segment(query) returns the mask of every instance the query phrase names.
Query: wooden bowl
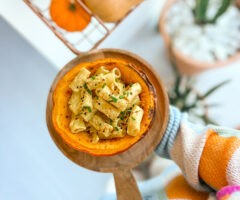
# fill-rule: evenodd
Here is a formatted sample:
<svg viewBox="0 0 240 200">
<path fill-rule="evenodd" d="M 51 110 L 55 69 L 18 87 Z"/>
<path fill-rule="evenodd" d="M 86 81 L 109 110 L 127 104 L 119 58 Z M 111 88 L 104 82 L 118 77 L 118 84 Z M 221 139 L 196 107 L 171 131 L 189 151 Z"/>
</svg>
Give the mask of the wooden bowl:
<svg viewBox="0 0 240 200">
<path fill-rule="evenodd" d="M 159 144 L 167 126 L 169 110 L 169 105 L 166 91 L 161 81 L 157 76 L 156 73 L 148 63 L 136 55 L 126 51 L 114 49 L 101 49 L 82 54 L 68 63 L 57 75 L 52 85 L 48 96 L 46 112 L 46 118 L 48 129 L 52 138 L 58 147 L 64 154 L 64 155 L 77 164 L 88 169 L 101 172 L 112 172 L 114 175 L 117 191 L 118 199 L 142 199 L 135 181 L 131 173 L 131 169 L 137 165 L 149 155 L 156 147 Z M 147 134 L 141 139 L 127 150 L 115 155 L 109 156 L 95 156 L 75 149 L 68 145 L 54 128 L 52 121 L 52 113 L 53 103 L 52 98 L 53 92 L 59 80 L 71 69 L 78 64 L 86 62 L 96 61 L 104 58 L 115 58 L 122 59 L 133 64 L 139 72 L 143 76 L 153 85 L 155 96 L 155 114 Z"/>
<path fill-rule="evenodd" d="M 216 61 L 211 63 L 209 62 L 199 61 L 192 58 L 188 56 L 183 54 L 181 51 L 181 49 L 177 49 L 173 47 L 171 43 L 171 39 L 166 29 L 165 23 L 167 14 L 172 5 L 177 1 L 175 0 L 167 0 L 165 4 L 160 17 L 159 24 L 159 30 L 162 36 L 170 59 L 174 60 L 178 69 L 180 73 L 190 75 L 197 74 L 209 69 L 213 69 L 221 67 L 228 65 L 237 60 L 240 59 L 240 52 L 237 53 L 226 60 L 222 61 Z"/>
</svg>

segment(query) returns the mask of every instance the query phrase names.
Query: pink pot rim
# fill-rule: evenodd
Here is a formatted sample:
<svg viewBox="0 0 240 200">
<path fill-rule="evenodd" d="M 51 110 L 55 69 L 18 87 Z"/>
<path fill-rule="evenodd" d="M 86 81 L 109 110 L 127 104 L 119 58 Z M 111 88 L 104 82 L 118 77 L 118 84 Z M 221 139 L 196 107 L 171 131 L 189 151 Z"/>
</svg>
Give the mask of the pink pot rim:
<svg viewBox="0 0 240 200">
<path fill-rule="evenodd" d="M 229 64 L 239 59 L 240 59 L 240 51 L 235 54 L 231 56 L 227 59 L 222 61 L 208 62 L 199 61 L 189 57 L 183 54 L 180 49 L 178 49 L 174 47 L 172 47 L 172 53 L 173 53 L 175 57 L 192 66 L 197 66 L 201 68 L 214 68 L 228 64 Z M 165 22 L 166 16 L 169 10 L 176 0 L 167 0 L 163 8 L 162 13 L 160 16 L 159 25 L 159 30 L 162 35 L 164 42 L 167 48 L 170 50 L 171 43 L 171 39 L 169 35 L 166 30 L 165 26 Z"/>
<path fill-rule="evenodd" d="M 226 186 L 220 189 L 217 193 L 217 195 L 216 195 L 218 200 L 220 200 L 220 199 L 225 197 L 229 195 L 231 195 L 236 192 L 239 192 L 240 190 L 240 186 L 238 185 L 228 185 L 230 186 Z"/>
</svg>

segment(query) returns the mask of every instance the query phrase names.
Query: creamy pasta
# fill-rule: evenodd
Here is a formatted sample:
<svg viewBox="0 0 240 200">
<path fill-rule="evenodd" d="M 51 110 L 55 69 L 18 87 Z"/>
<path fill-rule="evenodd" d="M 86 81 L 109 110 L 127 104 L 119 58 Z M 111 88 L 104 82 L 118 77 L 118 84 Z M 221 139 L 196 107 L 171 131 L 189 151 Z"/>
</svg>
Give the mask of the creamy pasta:
<svg viewBox="0 0 240 200">
<path fill-rule="evenodd" d="M 69 126 L 72 133 L 81 133 L 82 131 L 87 132 L 92 136 L 92 142 L 95 143 L 102 139 L 110 139 L 123 137 L 127 134 L 131 136 L 135 136 L 140 132 L 142 119 L 144 112 L 141 106 L 141 102 L 140 95 L 142 91 L 142 86 L 138 83 L 125 84 L 121 79 L 121 72 L 117 67 L 110 70 L 103 66 L 100 66 L 93 75 L 87 68 L 82 68 L 69 86 L 72 90 L 72 94 L 69 103 L 69 109 L 71 110 L 72 114 L 71 120 Z"/>
</svg>

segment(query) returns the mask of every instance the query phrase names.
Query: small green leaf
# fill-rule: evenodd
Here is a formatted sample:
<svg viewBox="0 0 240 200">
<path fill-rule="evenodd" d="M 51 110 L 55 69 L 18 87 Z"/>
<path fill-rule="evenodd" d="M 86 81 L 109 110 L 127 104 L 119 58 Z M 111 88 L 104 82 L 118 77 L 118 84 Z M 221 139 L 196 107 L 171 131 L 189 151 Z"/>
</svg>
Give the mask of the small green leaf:
<svg viewBox="0 0 240 200">
<path fill-rule="evenodd" d="M 86 83 L 84 83 L 84 88 L 91 96 L 92 94 L 92 93 L 90 89 L 88 87 Z"/>
<path fill-rule="evenodd" d="M 117 103 L 118 101 L 118 99 L 116 97 L 112 96 L 110 96 L 111 100 L 108 102 L 112 102 Z"/>
<path fill-rule="evenodd" d="M 82 107 L 88 109 L 88 112 L 92 112 L 92 111 L 91 107 L 87 106 Z"/>
<path fill-rule="evenodd" d="M 120 95 L 119 98 L 120 99 L 124 99 L 125 96 L 124 95 Z"/>
<path fill-rule="evenodd" d="M 196 6 L 194 11 L 195 19 L 197 23 L 204 23 L 206 20 L 206 15 L 209 2 L 209 0 L 196 0 Z"/>
<path fill-rule="evenodd" d="M 124 118 L 130 114 L 132 110 L 133 109 L 129 108 L 125 110 L 120 112 L 119 118 L 122 120 L 124 120 Z"/>
<path fill-rule="evenodd" d="M 119 131 L 119 128 L 118 127 L 114 127 L 115 130 L 118 131 Z"/>
<path fill-rule="evenodd" d="M 91 76 L 91 79 L 95 80 L 95 76 Z"/>
<path fill-rule="evenodd" d="M 196 107 L 197 106 L 197 102 L 192 103 L 194 104 L 188 105 L 184 105 L 182 109 L 180 110 L 183 112 L 187 112 Z"/>
<path fill-rule="evenodd" d="M 209 96 L 217 90 L 223 86 L 229 83 L 231 80 L 227 80 L 225 81 L 224 81 L 218 84 L 209 90 L 203 95 L 198 95 L 198 99 L 202 100 Z"/>
<path fill-rule="evenodd" d="M 125 115 L 125 111 L 121 111 L 119 117 L 121 120 L 124 120 Z"/>
<path fill-rule="evenodd" d="M 174 91 L 178 97 L 179 96 L 180 96 L 179 86 L 181 81 L 181 75 L 178 74 L 176 78 Z"/>
<path fill-rule="evenodd" d="M 213 18 L 214 19 L 210 20 L 210 23 L 215 23 L 218 18 L 228 9 L 232 1 L 233 0 L 222 0 L 222 4 L 219 8 L 217 12 Z"/>
<path fill-rule="evenodd" d="M 105 82 L 102 86 L 103 89 L 106 85 L 106 84 Z"/>
</svg>

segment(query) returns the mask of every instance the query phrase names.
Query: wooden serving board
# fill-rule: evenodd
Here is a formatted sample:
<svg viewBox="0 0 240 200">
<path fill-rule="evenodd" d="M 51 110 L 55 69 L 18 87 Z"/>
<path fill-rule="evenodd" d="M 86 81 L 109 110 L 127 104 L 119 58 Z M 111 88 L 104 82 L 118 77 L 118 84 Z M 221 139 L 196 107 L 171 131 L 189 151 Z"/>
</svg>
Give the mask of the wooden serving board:
<svg viewBox="0 0 240 200">
<path fill-rule="evenodd" d="M 58 73 L 50 89 L 47 102 L 46 117 L 47 125 L 52 138 L 58 147 L 63 153 L 64 155 L 77 164 L 88 169 L 100 172 L 109 172 L 113 173 L 114 177 L 118 200 L 125 200 L 129 199 L 134 200 L 138 200 L 142 199 L 141 195 L 138 188 L 135 180 L 131 172 L 131 169 L 136 166 L 148 156 L 152 153 L 161 140 L 167 126 L 169 110 L 169 105 L 167 95 L 164 87 L 156 72 L 153 69 L 150 64 L 134 54 L 126 51 L 115 49 L 101 49 L 82 54 L 71 61 Z M 108 156 L 94 156 L 87 153 L 76 150 L 67 145 L 53 127 L 52 120 L 52 111 L 53 105 L 52 98 L 53 92 L 59 80 L 71 69 L 79 63 L 95 61 L 104 58 L 116 58 L 123 59 L 131 63 L 137 67 L 138 72 L 152 84 L 155 95 L 155 113 L 151 125 L 146 135 L 135 144 L 127 150 L 116 155 Z"/>
</svg>

